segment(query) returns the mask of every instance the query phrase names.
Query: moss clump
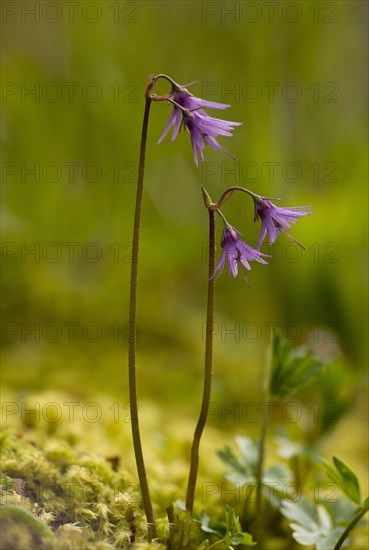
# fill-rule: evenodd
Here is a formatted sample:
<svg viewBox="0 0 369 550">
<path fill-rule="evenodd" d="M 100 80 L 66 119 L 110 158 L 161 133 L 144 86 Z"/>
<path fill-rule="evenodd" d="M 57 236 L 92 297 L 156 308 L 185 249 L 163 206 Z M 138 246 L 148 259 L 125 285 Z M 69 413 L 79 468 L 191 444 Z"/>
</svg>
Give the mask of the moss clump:
<svg viewBox="0 0 369 550">
<path fill-rule="evenodd" d="M 53 538 L 52 532 L 45 523 L 23 507 L 16 505 L 2 505 L 0 508 L 0 517 L 2 532 L 1 543 L 2 547 L 10 550 L 20 548 L 45 548 L 44 541 Z"/>
<path fill-rule="evenodd" d="M 48 451 L 41 449 L 36 442 L 19 436 L 9 434 L 2 437 L 2 454 L 1 505 L 2 531 L 1 548 L 5 550 L 22 550 L 36 548 L 55 550 L 79 550 L 123 548 L 146 538 L 146 523 L 140 507 L 140 497 L 133 479 L 124 470 L 114 469 L 114 464 L 101 456 L 77 452 L 63 442 L 60 447 L 55 446 Z"/>
</svg>

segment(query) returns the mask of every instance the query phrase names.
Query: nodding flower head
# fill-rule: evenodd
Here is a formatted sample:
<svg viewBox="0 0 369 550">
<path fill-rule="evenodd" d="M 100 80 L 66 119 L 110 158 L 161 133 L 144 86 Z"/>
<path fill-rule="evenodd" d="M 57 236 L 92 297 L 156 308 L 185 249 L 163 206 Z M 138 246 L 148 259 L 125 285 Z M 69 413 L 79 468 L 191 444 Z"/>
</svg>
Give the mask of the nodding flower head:
<svg viewBox="0 0 369 550">
<path fill-rule="evenodd" d="M 238 273 L 238 266 L 240 265 L 247 282 L 248 282 L 245 274 L 245 270 L 252 270 L 249 262 L 256 261 L 263 264 L 268 264 L 264 258 L 269 257 L 266 255 L 248 245 L 240 238 L 241 236 L 239 232 L 233 227 L 227 224 L 224 228 L 222 236 L 221 245 L 223 251 L 219 262 L 212 277 L 218 276 L 222 273 L 226 259 L 228 263 L 228 273 L 233 275 L 233 277 L 237 277 Z"/>
<path fill-rule="evenodd" d="M 285 228 L 290 228 L 292 224 L 296 222 L 301 217 L 311 214 L 310 210 L 311 206 L 281 208 L 272 203 L 269 199 L 262 197 L 254 196 L 255 213 L 254 217 L 255 221 L 261 218 L 262 225 L 260 234 L 257 245 L 258 250 L 260 248 L 266 235 L 268 235 L 270 246 L 274 243 L 277 237 L 278 233 L 283 232 L 289 236 L 296 243 L 303 248 L 305 248 L 287 232 Z"/>
<path fill-rule="evenodd" d="M 170 128 L 173 126 L 172 142 L 175 140 L 182 126 L 189 131 L 195 165 L 198 169 L 198 155 L 202 162 L 204 159 L 203 152 L 205 144 L 209 145 L 216 150 L 222 150 L 227 153 L 230 157 L 235 158 L 215 139 L 219 136 L 231 136 L 235 127 L 243 123 L 232 122 L 211 117 L 208 113 L 204 111 L 205 108 L 218 109 L 225 109 L 229 107 L 227 104 L 209 101 L 196 97 L 189 92 L 186 87 L 177 84 L 172 81 L 172 91 L 168 96 L 164 96 L 169 102 L 173 104 L 173 110 L 166 125 L 158 143 L 161 143 L 166 136 Z"/>
</svg>

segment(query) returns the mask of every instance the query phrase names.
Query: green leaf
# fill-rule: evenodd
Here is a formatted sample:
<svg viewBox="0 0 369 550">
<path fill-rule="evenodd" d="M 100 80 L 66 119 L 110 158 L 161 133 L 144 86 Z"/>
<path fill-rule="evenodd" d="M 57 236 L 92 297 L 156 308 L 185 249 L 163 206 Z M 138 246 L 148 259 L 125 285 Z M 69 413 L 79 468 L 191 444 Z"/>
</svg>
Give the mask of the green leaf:
<svg viewBox="0 0 369 550">
<path fill-rule="evenodd" d="M 293 532 L 293 537 L 300 545 L 307 546 L 315 545 L 316 550 L 333 550 L 336 543 L 340 536 L 344 532 L 344 527 L 335 527 L 331 517 L 325 507 L 319 504 L 315 507 L 311 502 L 304 498 L 300 498 L 298 502 L 283 500 L 281 504 L 281 513 L 291 522 L 290 526 Z"/>
<path fill-rule="evenodd" d="M 253 475 L 249 475 L 241 473 L 235 472 L 228 472 L 224 474 L 225 479 L 236 486 L 236 487 L 240 486 L 240 487 L 251 484 L 255 484 L 256 483 L 256 479 Z"/>
<path fill-rule="evenodd" d="M 210 527 L 209 524 L 210 518 L 206 514 L 202 514 L 200 518 L 201 528 L 204 532 L 209 533 L 213 533 L 218 534 L 218 531 Z"/>
<path fill-rule="evenodd" d="M 187 511 L 186 510 L 185 502 L 179 499 L 175 502 L 175 504 L 179 511 L 183 512 Z"/>
<path fill-rule="evenodd" d="M 240 452 L 242 458 L 244 462 L 244 469 L 250 468 L 253 473 L 257 466 L 259 455 L 259 448 L 258 443 L 251 438 L 246 436 L 236 436 L 235 440 Z"/>
<path fill-rule="evenodd" d="M 333 523 L 336 525 L 344 525 L 348 524 L 351 520 L 357 513 L 357 505 L 350 500 L 346 499 L 333 499 L 334 501 L 329 502 L 328 506 L 332 517 Z"/>
<path fill-rule="evenodd" d="M 240 527 L 239 523 L 239 519 L 236 515 L 233 509 L 227 505 L 225 509 L 226 520 L 227 528 L 227 532 L 226 536 L 224 540 L 229 540 L 229 549 L 231 549 L 233 545 L 237 546 L 241 544 L 252 545 L 256 544 L 252 541 L 252 537 L 250 534 L 239 531 Z"/>
<path fill-rule="evenodd" d="M 287 436 L 283 435 L 277 435 L 275 439 L 278 446 L 278 455 L 282 458 L 288 460 L 292 459 L 292 458 L 304 456 L 306 451 L 304 444 L 299 441 L 291 440 Z"/>
<path fill-rule="evenodd" d="M 311 442 L 308 445 L 300 441 L 295 440 L 290 438 L 287 434 L 285 429 L 281 428 L 277 429 L 278 433 L 274 439 L 278 446 L 278 455 L 282 458 L 286 460 L 290 460 L 295 458 L 302 459 L 306 460 L 310 462 L 318 462 L 320 457 L 318 452 Z"/>
<path fill-rule="evenodd" d="M 257 543 L 252 540 L 252 536 L 248 533 L 242 532 L 236 532 L 231 538 L 230 542 L 236 546 L 241 544 L 247 546 L 253 546 Z"/>
<path fill-rule="evenodd" d="M 342 489 L 351 500 L 357 504 L 361 504 L 361 499 L 359 482 L 357 477 L 353 470 L 349 467 L 346 463 L 336 456 L 333 456 L 333 461 L 336 468 L 339 473 L 342 480 L 341 487 Z"/>
<path fill-rule="evenodd" d="M 218 546 L 228 550 L 232 550 L 233 546 L 231 545 L 237 546 L 241 544 L 249 546 L 256 544 L 252 540 L 252 536 L 247 533 L 242 533 L 240 530 L 239 519 L 233 509 L 227 505 L 225 508 L 225 521 L 220 521 L 216 515 L 210 517 L 204 513 L 197 517 L 193 518 L 194 522 L 200 524 L 203 531 L 211 535 L 217 535 L 220 539 L 212 543 L 214 546 Z M 206 548 L 210 543 L 210 541 L 203 541 L 201 547 Z"/>
<path fill-rule="evenodd" d="M 368 511 L 369 509 L 369 497 L 367 498 L 362 502 L 361 507 L 364 510 Z"/>
<path fill-rule="evenodd" d="M 237 523 L 237 518 L 234 512 L 234 510 L 227 505 L 225 509 L 226 523 L 227 533 L 232 532 L 234 527 L 235 523 Z"/>
<path fill-rule="evenodd" d="M 231 537 L 230 542 L 233 544 L 237 545 L 242 544 L 244 540 L 244 536 L 243 533 L 239 532 L 237 532 Z"/>
<path fill-rule="evenodd" d="M 257 443 L 250 438 L 246 437 L 238 436 L 235 438 L 241 457 L 241 461 L 228 446 L 223 450 L 218 450 L 217 453 L 221 459 L 232 471 L 225 474 L 225 478 L 231 483 L 243 486 L 251 483 L 255 483 L 255 478 L 254 473 L 256 468 L 258 453 L 258 448 Z"/>
<path fill-rule="evenodd" d="M 284 341 L 279 335 L 275 335 L 273 342 L 273 350 L 271 374 L 269 392 L 273 395 L 281 398 L 290 394 L 315 377 L 322 369 L 323 363 L 313 357 L 308 353 L 301 349 L 295 351 L 291 350 L 291 346 Z"/>
<path fill-rule="evenodd" d="M 349 466 L 336 456 L 333 457 L 334 466 L 324 461 L 322 461 L 331 480 L 338 485 L 345 494 L 356 504 L 361 504 L 360 488 L 357 476 Z"/>
<path fill-rule="evenodd" d="M 281 511 L 284 516 L 288 519 L 297 523 L 304 525 L 312 530 L 314 526 L 317 521 L 317 514 L 314 505 L 309 501 L 303 497 L 297 502 L 293 502 L 289 500 L 283 500 L 281 504 Z"/>
<path fill-rule="evenodd" d="M 281 464 L 277 464 L 270 466 L 265 469 L 263 475 L 263 484 L 278 484 L 280 489 L 284 489 L 285 485 L 293 480 L 293 475 L 291 471 L 285 466 Z"/>
<path fill-rule="evenodd" d="M 242 473 L 245 473 L 245 466 L 240 463 L 236 457 L 231 449 L 227 446 L 224 450 L 216 450 L 217 454 L 224 463 L 234 471 Z"/>
<path fill-rule="evenodd" d="M 322 534 L 317 542 L 316 546 L 316 550 L 333 550 L 339 538 L 344 530 L 344 527 L 334 527 L 330 532 L 326 534 Z"/>
<path fill-rule="evenodd" d="M 262 491 L 264 496 L 273 507 L 279 507 L 281 498 L 286 498 L 284 491 L 287 484 L 293 480 L 293 474 L 288 468 L 280 464 L 276 464 L 266 468 L 263 473 L 262 484 Z"/>
<path fill-rule="evenodd" d="M 256 487 L 256 474 L 259 450 L 257 442 L 248 437 L 237 436 L 236 440 L 241 456 L 241 461 L 236 457 L 231 449 L 228 447 L 223 451 L 218 451 L 218 454 L 225 464 L 232 469 L 230 472 L 226 472 L 224 477 L 231 483 L 238 487 L 242 487 L 246 485 L 252 485 Z M 283 465 L 279 464 L 275 464 L 266 468 L 263 473 L 262 484 L 263 494 L 272 506 L 278 507 L 286 484 L 292 481 L 293 475 L 291 471 Z"/>
</svg>

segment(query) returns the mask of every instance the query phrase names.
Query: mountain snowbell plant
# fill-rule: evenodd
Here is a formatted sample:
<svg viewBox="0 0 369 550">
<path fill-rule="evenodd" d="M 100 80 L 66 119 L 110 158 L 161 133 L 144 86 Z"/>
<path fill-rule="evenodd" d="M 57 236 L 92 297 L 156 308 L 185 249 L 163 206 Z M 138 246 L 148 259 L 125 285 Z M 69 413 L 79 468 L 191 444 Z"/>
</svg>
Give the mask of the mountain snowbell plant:
<svg viewBox="0 0 369 550">
<path fill-rule="evenodd" d="M 190 466 L 186 497 L 187 520 L 182 531 L 180 546 L 187 546 L 194 506 L 196 483 L 198 471 L 200 442 L 207 419 L 211 393 L 215 295 L 215 282 L 227 262 L 229 273 L 236 277 L 240 268 L 244 274 L 251 269 L 250 262 L 267 264 L 268 256 L 260 251 L 260 247 L 267 233 L 270 244 L 274 243 L 278 234 L 287 230 L 297 219 L 310 213 L 309 207 L 293 208 L 280 208 L 273 204 L 269 198 L 262 197 L 243 187 L 235 186 L 228 188 L 221 196 L 217 203 L 213 203 L 206 190 L 202 188 L 204 202 L 209 214 L 209 251 L 205 359 L 203 394 L 201 408 L 192 443 Z M 195 165 L 198 169 L 198 158 L 203 161 L 205 144 L 216 150 L 222 150 L 234 158 L 218 141 L 218 137 L 231 136 L 234 129 L 242 123 L 228 121 L 210 116 L 205 109 L 227 109 L 229 105 L 204 100 L 191 94 L 186 87 L 178 84 L 167 75 L 159 74 L 150 76 L 144 93 L 146 100 L 143 120 L 134 222 L 133 230 L 129 314 L 130 335 L 128 349 L 128 366 L 131 421 L 133 444 L 144 508 L 148 524 L 148 541 L 157 538 L 157 528 L 147 478 L 141 441 L 138 414 L 136 371 L 137 319 L 137 300 L 139 245 L 144 179 L 145 157 L 150 108 L 152 102 L 165 101 L 172 105 L 173 109 L 159 141 L 163 140 L 172 126 L 173 128 L 172 141 L 176 139 L 182 127 L 189 132 Z M 262 223 L 260 235 L 256 249 L 250 246 L 239 231 L 229 224 L 221 210 L 221 206 L 232 196 L 235 191 L 240 191 L 249 195 L 254 201 L 255 221 L 260 219 Z M 216 266 L 216 230 L 215 217 L 217 213 L 224 223 L 221 245 L 223 252 Z M 161 96 L 154 93 L 155 84 L 160 79 L 164 79 L 171 84 L 171 92 Z"/>
<path fill-rule="evenodd" d="M 210 116 L 204 109 L 209 108 L 224 109 L 230 106 L 224 104 L 205 101 L 192 95 L 185 86 L 181 86 L 168 76 L 163 74 L 150 76 L 146 86 L 145 95 L 146 100 L 143 120 L 136 197 L 132 244 L 132 253 L 130 287 L 129 317 L 130 335 L 128 349 L 128 366 L 130 407 L 133 444 L 144 508 L 149 527 L 148 532 L 150 541 L 157 536 L 156 523 L 147 479 L 140 434 L 138 411 L 136 370 L 137 322 L 137 297 L 138 275 L 139 243 L 143 194 L 145 161 L 147 137 L 151 101 L 166 101 L 173 105 L 173 110 L 160 140 L 164 138 L 170 127 L 174 126 L 172 139 L 176 138 L 182 126 L 189 131 L 196 167 L 198 167 L 198 161 L 197 154 L 203 162 L 203 151 L 206 143 L 216 150 L 223 150 L 231 156 L 220 144 L 216 138 L 220 136 L 231 136 L 233 128 L 240 124 L 217 119 Z M 160 96 L 154 93 L 154 85 L 160 79 L 165 79 L 170 83 L 172 88 L 170 93 Z"/>
</svg>

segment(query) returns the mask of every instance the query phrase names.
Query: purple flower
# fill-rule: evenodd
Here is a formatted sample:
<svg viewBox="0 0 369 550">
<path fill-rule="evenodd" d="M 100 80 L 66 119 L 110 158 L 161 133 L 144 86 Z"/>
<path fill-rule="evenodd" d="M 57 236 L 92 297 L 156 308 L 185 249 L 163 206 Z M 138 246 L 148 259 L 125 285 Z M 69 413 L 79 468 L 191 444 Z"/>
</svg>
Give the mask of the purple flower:
<svg viewBox="0 0 369 550">
<path fill-rule="evenodd" d="M 223 270 L 226 258 L 228 263 L 228 273 L 233 275 L 235 278 L 238 274 L 238 264 L 241 263 L 241 269 L 243 265 L 247 270 L 251 270 L 249 262 L 256 261 L 263 264 L 268 264 L 263 258 L 267 256 L 243 242 L 240 238 L 240 234 L 236 229 L 229 225 L 226 225 L 223 231 L 221 243 L 223 251 L 219 262 L 212 277 L 217 275 L 219 276 Z"/>
<path fill-rule="evenodd" d="M 266 235 L 268 234 L 270 246 L 275 242 L 275 241 L 279 232 L 283 232 L 289 236 L 292 240 L 301 246 L 286 230 L 301 217 L 311 214 L 308 210 L 311 206 L 284 208 L 278 207 L 269 200 L 263 197 L 254 197 L 255 212 L 254 219 L 255 221 L 261 218 L 262 225 L 260 234 L 257 245 L 257 249 L 260 249 Z"/>
<path fill-rule="evenodd" d="M 231 105 L 208 101 L 195 97 L 184 87 L 173 84 L 173 89 L 169 97 L 173 101 L 181 107 L 175 105 L 165 128 L 158 142 L 159 144 L 166 136 L 172 125 L 173 127 L 172 141 L 175 140 L 183 123 L 185 128 L 189 131 L 195 164 L 198 169 L 198 155 L 202 161 L 204 160 L 203 153 L 205 143 L 209 145 L 216 150 L 224 150 L 230 157 L 235 158 L 216 140 L 217 136 L 231 136 L 235 126 L 241 125 L 243 123 L 232 122 L 214 118 L 206 113 L 202 108 L 225 109 Z"/>
</svg>

